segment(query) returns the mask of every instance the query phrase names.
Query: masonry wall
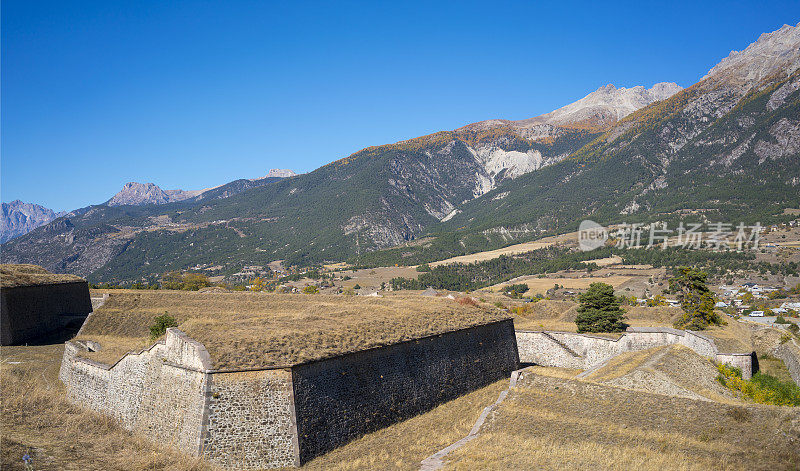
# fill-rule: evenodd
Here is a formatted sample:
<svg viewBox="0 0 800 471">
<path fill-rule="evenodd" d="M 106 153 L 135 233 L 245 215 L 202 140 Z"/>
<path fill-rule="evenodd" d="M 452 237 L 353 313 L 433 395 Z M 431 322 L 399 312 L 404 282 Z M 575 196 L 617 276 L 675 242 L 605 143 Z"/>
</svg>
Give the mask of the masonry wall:
<svg viewBox="0 0 800 471">
<path fill-rule="evenodd" d="M 75 282 L 29 286 L 7 287 L 0 288 L 0 345 L 11 345 L 24 343 L 53 332 L 64 327 L 69 321 L 86 316 L 92 311 L 92 307 L 87 284 L 84 280 Z"/>
<path fill-rule="evenodd" d="M 230 371 L 214 371 L 205 348 L 176 329 L 168 329 L 165 339 L 144 350 L 127 354 L 113 366 L 103 365 L 77 356 L 86 345 L 73 341 L 67 343 L 60 373 L 70 401 L 113 416 L 128 430 L 141 432 L 152 440 L 192 455 L 202 455 L 212 462 L 226 468 L 249 469 L 297 466 L 356 437 L 428 410 L 441 403 L 505 377 L 518 367 L 519 362 L 513 325 L 511 319 L 286 368 Z"/>
<path fill-rule="evenodd" d="M 727 353 L 720 353 L 712 339 L 692 331 L 684 331 L 668 328 L 631 328 L 617 339 L 593 335 L 564 332 L 520 331 L 516 332 L 520 361 L 524 363 L 532 363 L 547 366 L 581 369 L 595 368 L 611 358 L 625 352 L 637 351 L 670 344 L 680 344 L 688 347 L 705 357 L 741 368 L 745 380 L 753 375 L 753 359 L 751 354 Z"/>
<path fill-rule="evenodd" d="M 299 465 L 297 435 L 295 430 L 292 373 L 287 369 L 268 370 L 210 374 L 207 419 L 204 439 L 203 454 L 212 462 L 230 468 L 263 468 L 295 466 Z"/>
<path fill-rule="evenodd" d="M 787 367 L 794 382 L 800 387 L 800 346 L 795 339 L 790 339 L 790 340 L 779 345 L 775 349 L 774 354 L 777 358 L 781 359 Z"/>
<path fill-rule="evenodd" d="M 207 360 L 198 355 L 196 344 L 176 333 L 168 333 L 166 339 L 143 351 L 125 356 L 113 366 L 104 365 L 76 356 L 81 349 L 80 343 L 67 342 L 60 372 L 60 378 L 65 385 L 68 399 L 72 402 L 112 416 L 126 429 L 143 433 L 155 442 L 169 445 L 189 454 L 198 454 L 202 446 L 201 436 L 205 405 L 206 376 L 196 368 Z"/>
<path fill-rule="evenodd" d="M 293 376 L 301 464 L 354 438 L 428 410 L 440 403 L 454 398 L 507 376 L 518 367 L 519 361 L 512 320 L 506 320 L 490 324 L 341 356 L 294 367 Z"/>
</svg>

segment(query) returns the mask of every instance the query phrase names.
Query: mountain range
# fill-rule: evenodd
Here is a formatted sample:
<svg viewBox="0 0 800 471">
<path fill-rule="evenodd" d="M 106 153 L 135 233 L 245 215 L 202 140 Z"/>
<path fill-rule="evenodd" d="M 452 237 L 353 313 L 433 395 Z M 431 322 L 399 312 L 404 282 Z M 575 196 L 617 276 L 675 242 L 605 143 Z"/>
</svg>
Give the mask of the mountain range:
<svg viewBox="0 0 800 471">
<path fill-rule="evenodd" d="M 0 243 L 3 243 L 13 238 L 24 234 L 36 228 L 46 224 L 66 213 L 62 212 L 56 212 L 48 208 L 32 203 L 26 203 L 19 200 L 15 200 L 9 203 L 2 203 L 2 214 L 0 214 Z"/>
<path fill-rule="evenodd" d="M 575 228 L 586 217 L 602 223 L 667 220 L 689 213 L 708 220 L 769 222 L 781 218 L 786 208 L 800 208 L 800 27 L 787 26 L 762 36 L 742 52 L 734 51 L 686 90 L 671 82 L 620 89 L 608 84 L 582 99 L 544 115 L 519 121 L 493 119 L 392 144 L 367 148 L 308 173 L 287 178 L 241 180 L 197 193 L 164 191 L 153 185 L 132 184 L 106 203 L 74 211 L 3 245 L 3 261 L 37 263 L 50 269 L 111 281 L 133 280 L 175 269 L 206 269 L 211 274 L 231 274 L 246 265 L 264 265 L 280 258 L 291 264 L 307 265 L 348 259 L 357 264 L 411 264 L 493 248 Z"/>
</svg>

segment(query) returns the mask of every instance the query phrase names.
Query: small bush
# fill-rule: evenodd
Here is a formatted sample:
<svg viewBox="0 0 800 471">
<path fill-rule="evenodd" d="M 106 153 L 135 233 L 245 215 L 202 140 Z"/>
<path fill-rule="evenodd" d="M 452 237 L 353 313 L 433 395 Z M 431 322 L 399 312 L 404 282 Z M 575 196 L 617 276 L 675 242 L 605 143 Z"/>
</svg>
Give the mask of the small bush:
<svg viewBox="0 0 800 471">
<path fill-rule="evenodd" d="M 426 263 L 427 264 L 422 264 L 418 266 L 417 265 L 416 271 L 419 272 L 430 272 L 431 270 L 430 266 Z"/>
<path fill-rule="evenodd" d="M 164 314 L 155 318 L 155 322 L 150 328 L 151 340 L 155 340 L 164 335 L 167 329 L 173 327 L 177 327 L 178 325 L 177 321 L 171 316 L 166 312 Z"/>
<path fill-rule="evenodd" d="M 726 411 L 726 415 L 730 416 L 735 421 L 739 423 L 745 423 L 751 421 L 751 414 L 746 408 L 742 407 L 731 407 Z"/>
<path fill-rule="evenodd" d="M 305 294 L 315 294 L 319 293 L 318 287 L 311 285 L 308 286 L 304 287 L 302 291 Z"/>
<path fill-rule="evenodd" d="M 796 324 L 792 323 L 792 324 L 788 326 L 788 330 L 793 334 L 796 336 L 800 336 L 800 326 L 799 326 Z"/>
</svg>

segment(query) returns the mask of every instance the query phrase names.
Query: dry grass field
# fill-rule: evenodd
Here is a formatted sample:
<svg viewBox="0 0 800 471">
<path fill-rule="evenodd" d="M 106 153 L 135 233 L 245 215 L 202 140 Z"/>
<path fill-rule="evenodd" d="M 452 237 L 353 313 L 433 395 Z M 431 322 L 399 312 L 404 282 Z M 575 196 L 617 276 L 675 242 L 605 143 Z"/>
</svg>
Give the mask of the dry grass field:
<svg viewBox="0 0 800 471">
<path fill-rule="evenodd" d="M 558 244 L 577 244 L 577 232 L 572 232 L 555 236 L 546 237 L 535 241 L 522 243 L 509 246 L 499 249 L 455 257 L 430 263 L 429 266 L 433 267 L 456 263 L 472 263 L 489 260 L 500 257 L 502 255 L 511 255 L 524 253 Z"/>
<path fill-rule="evenodd" d="M 614 358 L 606 364 L 583 378 L 584 380 L 641 391 L 693 399 L 705 399 L 727 403 L 738 402 L 735 395 L 716 380 L 717 370 L 712 362 L 683 345 L 670 345 L 639 351 L 625 353 Z"/>
<path fill-rule="evenodd" d="M 543 469 L 564 470 L 587 469 L 684 470 L 709 470 L 797 469 L 800 458 L 800 413 L 793 408 L 782 407 L 733 405 L 640 392 L 582 381 L 528 373 L 496 412 L 491 415 L 479 437 L 448 456 L 449 462 L 445 469 L 460 470 L 489 469 Z"/>
<path fill-rule="evenodd" d="M 343 276 L 349 276 L 350 280 L 336 281 L 336 285 L 346 289 L 351 288 L 357 285 L 363 288 L 379 290 L 382 283 L 389 284 L 393 278 L 400 277 L 413 279 L 417 278 L 419 274 L 414 267 L 376 267 L 376 268 L 353 270 L 344 270 L 336 274 Z"/>
<path fill-rule="evenodd" d="M 305 295 L 238 292 L 226 293 L 204 293 L 180 291 L 162 291 L 110 290 L 108 300 L 89 317 L 78 340 L 97 340 L 103 348 L 99 351 L 81 353 L 97 361 L 112 363 L 128 351 L 138 349 L 150 343 L 149 328 L 155 317 L 166 312 L 175 318 L 180 329 L 207 347 L 216 368 L 275 366 L 288 365 L 445 332 L 507 318 L 507 314 L 488 305 L 479 306 L 465 305 L 446 298 L 428 298 L 413 294 L 389 295 L 382 297 Z"/>
<path fill-rule="evenodd" d="M 615 289 L 633 280 L 632 276 L 613 275 L 607 276 L 566 277 L 541 277 L 535 275 L 517 278 L 507 282 L 496 284 L 486 289 L 498 292 L 504 287 L 511 284 L 526 284 L 530 291 L 525 295 L 545 294 L 547 290 L 553 288 L 556 283 L 566 289 L 574 289 L 583 290 L 587 289 L 591 283 L 600 282 L 612 285 Z"/>
</svg>

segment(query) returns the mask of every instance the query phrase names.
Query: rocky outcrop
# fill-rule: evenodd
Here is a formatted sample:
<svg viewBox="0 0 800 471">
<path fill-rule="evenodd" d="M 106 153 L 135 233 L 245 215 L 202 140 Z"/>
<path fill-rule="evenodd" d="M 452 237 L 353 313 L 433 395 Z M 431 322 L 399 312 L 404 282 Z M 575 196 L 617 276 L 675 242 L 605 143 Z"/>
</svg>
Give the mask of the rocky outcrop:
<svg viewBox="0 0 800 471">
<path fill-rule="evenodd" d="M 769 77 L 777 73 L 789 75 L 800 68 L 800 23 L 796 26 L 785 25 L 774 32 L 762 34 L 757 41 L 751 44 L 744 51 L 732 51 L 729 56 L 721 61 L 709 71 L 703 80 L 711 78 L 723 80 L 734 84 L 751 85 Z"/>
<path fill-rule="evenodd" d="M 192 192 L 181 190 L 164 190 L 152 183 L 147 183 L 129 182 L 124 185 L 123 189 L 105 203 L 109 206 L 134 205 L 159 204 L 164 204 L 184 200 L 196 196 L 200 192 Z"/>
</svg>

